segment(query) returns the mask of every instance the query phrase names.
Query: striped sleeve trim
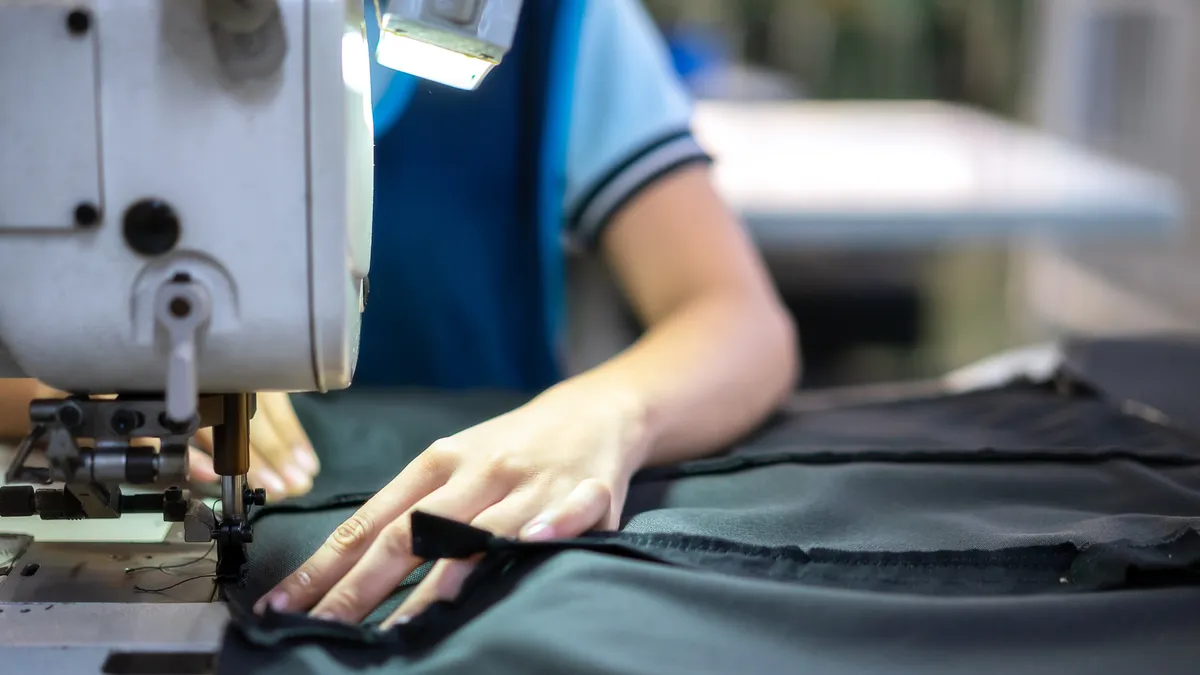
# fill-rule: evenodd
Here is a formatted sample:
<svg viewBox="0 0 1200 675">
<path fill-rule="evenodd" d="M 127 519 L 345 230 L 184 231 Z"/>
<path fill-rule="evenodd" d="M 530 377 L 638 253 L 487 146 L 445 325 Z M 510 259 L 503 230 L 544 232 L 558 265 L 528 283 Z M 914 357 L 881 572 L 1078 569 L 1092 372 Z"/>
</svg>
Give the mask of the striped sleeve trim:
<svg viewBox="0 0 1200 675">
<path fill-rule="evenodd" d="M 682 168 L 698 163 L 708 163 L 712 161 L 700 146 L 688 129 L 657 138 L 631 154 L 584 195 L 570 212 L 567 224 L 570 241 L 587 248 L 593 247 L 615 214 L 642 192 L 660 179 Z"/>
</svg>

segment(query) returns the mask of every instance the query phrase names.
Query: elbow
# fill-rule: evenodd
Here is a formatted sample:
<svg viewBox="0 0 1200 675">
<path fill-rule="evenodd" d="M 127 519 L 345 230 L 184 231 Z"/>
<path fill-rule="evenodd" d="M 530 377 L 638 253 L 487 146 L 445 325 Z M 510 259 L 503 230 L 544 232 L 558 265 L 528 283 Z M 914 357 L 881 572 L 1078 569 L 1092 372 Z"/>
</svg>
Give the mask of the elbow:
<svg viewBox="0 0 1200 675">
<path fill-rule="evenodd" d="M 789 399 L 800 383 L 802 370 L 799 330 L 793 316 L 770 286 L 760 286 L 723 297 L 725 325 L 736 325 L 737 360 L 743 368 L 737 380 L 741 405 L 746 412 L 753 414 L 755 426 L 774 412 Z"/>
</svg>

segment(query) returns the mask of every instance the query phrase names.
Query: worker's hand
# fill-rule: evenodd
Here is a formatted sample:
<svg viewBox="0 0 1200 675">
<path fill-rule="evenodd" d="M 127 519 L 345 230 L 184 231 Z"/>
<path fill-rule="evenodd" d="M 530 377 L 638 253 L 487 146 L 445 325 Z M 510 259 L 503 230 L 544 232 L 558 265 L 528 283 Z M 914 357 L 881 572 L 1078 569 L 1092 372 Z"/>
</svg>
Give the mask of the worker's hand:
<svg viewBox="0 0 1200 675">
<path fill-rule="evenodd" d="M 633 402 L 608 400 L 569 389 L 548 392 L 523 407 L 433 444 L 339 528 L 309 560 L 257 603 L 255 611 L 309 612 L 317 618 L 357 624 L 370 614 L 422 561 L 411 553 L 410 513 L 417 510 L 467 523 L 503 536 L 534 540 L 573 537 L 595 528 L 616 528 L 631 475 L 640 465 L 646 443 L 644 416 Z M 454 598 L 474 561 L 439 561 L 384 626 L 405 622 L 436 600 Z"/>
<path fill-rule="evenodd" d="M 259 393 L 257 397 L 257 411 L 252 419 L 250 430 L 251 458 L 248 480 L 251 487 L 266 489 L 269 501 L 303 495 L 309 491 L 319 470 L 317 456 L 294 410 L 287 393 Z M 212 447 L 212 429 L 207 427 L 196 434 L 190 459 L 191 479 L 198 482 L 211 482 L 217 480 L 211 457 Z"/>
</svg>

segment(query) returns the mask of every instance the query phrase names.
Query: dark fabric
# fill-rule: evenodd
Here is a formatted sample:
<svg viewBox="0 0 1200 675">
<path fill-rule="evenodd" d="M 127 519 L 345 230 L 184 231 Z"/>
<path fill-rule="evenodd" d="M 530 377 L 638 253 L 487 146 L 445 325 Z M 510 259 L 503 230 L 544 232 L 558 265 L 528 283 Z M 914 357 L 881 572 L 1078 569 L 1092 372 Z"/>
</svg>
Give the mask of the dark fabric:
<svg viewBox="0 0 1200 675">
<path fill-rule="evenodd" d="M 331 674 L 340 673 L 570 673 L 574 675 L 694 675 L 698 673 L 794 673 L 820 675 L 938 674 L 1007 675 L 1126 675 L 1148 671 L 1160 675 L 1194 675 L 1200 650 L 1196 612 L 1200 597 L 1196 589 L 1013 598 L 955 598 L 932 601 L 922 596 L 865 593 L 705 574 L 600 555 L 573 552 L 557 556 L 527 572 L 519 581 L 486 587 L 502 599 L 441 641 L 415 630 L 406 645 L 396 636 L 381 636 L 376 648 L 339 640 L 302 640 L 269 648 L 250 648 L 238 634 L 221 658 L 223 673 Z"/>
<path fill-rule="evenodd" d="M 440 603 L 410 624 L 383 635 L 369 627 L 333 627 L 298 617 L 242 618 L 230 634 L 220 667 L 227 673 L 325 673 L 393 672 L 584 673 L 807 672 L 835 675 L 866 673 L 1087 673 L 1121 675 L 1151 666 L 1154 673 L 1194 673 L 1200 650 L 1200 593 L 1196 576 L 1200 547 L 1200 447 L 1186 434 L 1125 414 L 1084 390 L 1065 395 L 1048 386 L 1016 385 L 996 391 L 781 417 L 722 457 L 642 473 L 631 488 L 622 531 L 536 547 L 478 537 L 489 553 L 457 603 Z M 299 406 L 326 467 L 311 501 L 264 510 L 257 520 L 248 587 L 230 597 L 242 609 L 294 568 L 362 501 L 431 441 L 510 408 L 520 399 L 348 395 L 303 400 Z M 422 534 L 432 549 L 461 541 L 435 528 Z"/>
<path fill-rule="evenodd" d="M 938 601 L 893 591 L 874 595 L 830 591 L 806 584 L 766 585 L 763 578 L 733 579 L 660 559 L 634 567 L 621 563 L 648 559 L 638 547 L 588 539 L 534 544 L 512 542 L 429 517 L 413 523 L 418 538 L 433 537 L 421 554 L 465 556 L 488 550 L 479 571 L 465 583 L 462 602 L 436 604 L 408 625 L 385 632 L 315 621 L 301 616 L 240 617 L 235 667 L 278 672 L 422 672 L 560 672 L 633 673 L 744 672 L 749 660 L 751 672 L 887 673 L 970 672 L 1120 673 L 1150 654 L 1163 659 L 1154 672 L 1186 673 L 1196 655 L 1194 637 L 1170 622 L 1191 613 L 1186 602 L 1200 600 L 1195 589 L 1146 590 L 1138 594 L 1082 594 L 1055 598 L 1054 605 L 1026 595 L 1019 603 L 969 593 Z M 944 555 L 945 568 L 900 567 L 903 576 L 964 579 L 983 571 L 993 579 L 1013 579 L 1034 568 L 1014 566 L 1015 557 L 988 570 Z M 1179 540 L 1194 565 L 1198 539 L 1193 535 Z M 1090 567 L 1094 573 L 1116 549 L 1103 548 Z M 908 663 L 904 669 L 871 670 L 884 663 Z M 1169 612 L 1169 618 L 1150 614 L 1153 605 Z M 1001 650 L 1004 660 L 989 659 L 988 649 Z M 1131 588 L 1131 577 L 1122 575 L 1121 588 Z M 1114 659 L 1096 658 L 1112 648 Z M 1175 556 L 1161 551 L 1160 564 Z M 836 622 L 832 627 L 820 623 L 827 616 Z M 1106 641 L 1089 646 L 1092 635 Z M 878 660 L 860 656 L 880 652 Z"/>
<path fill-rule="evenodd" d="M 351 493 L 376 491 L 396 476 L 403 467 L 435 441 L 520 406 L 526 399 L 520 396 L 484 393 L 451 394 L 416 391 L 402 392 L 345 392 L 323 395 L 292 396 L 294 407 L 322 461 L 321 473 L 306 501 L 323 501 L 332 496 Z"/>
<path fill-rule="evenodd" d="M 1178 428 L 1200 439 L 1200 399 L 1193 384 L 1200 381 L 1200 340 L 1194 337 L 1163 337 L 1149 339 L 1096 339 L 1067 341 L 1063 352 L 1064 360 L 1063 367 L 1064 375 L 1099 392 L 1116 404 Z"/>
</svg>

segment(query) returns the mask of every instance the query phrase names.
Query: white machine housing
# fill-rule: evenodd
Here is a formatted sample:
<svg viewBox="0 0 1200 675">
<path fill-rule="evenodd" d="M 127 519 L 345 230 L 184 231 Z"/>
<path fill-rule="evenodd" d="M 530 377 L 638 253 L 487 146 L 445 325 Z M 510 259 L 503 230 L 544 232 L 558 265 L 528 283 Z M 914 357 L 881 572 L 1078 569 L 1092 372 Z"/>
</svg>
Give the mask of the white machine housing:
<svg viewBox="0 0 1200 675">
<path fill-rule="evenodd" d="M 272 6 L 281 43 L 257 44 L 226 35 L 226 42 L 254 53 L 283 47 L 275 64 L 234 63 L 222 55 L 209 15 L 222 0 L 0 0 L 0 347 L 0 377 L 33 377 L 61 390 L 96 393 L 164 391 L 167 376 L 168 334 L 156 321 L 154 303 L 159 287 L 182 272 L 207 290 L 212 315 L 197 335 L 195 357 L 198 390 L 214 393 L 329 390 L 348 387 L 354 369 L 370 254 L 373 177 L 373 139 L 368 51 L 361 0 L 285 0 L 252 4 Z M 148 198 L 168 203 L 181 223 L 177 245 L 162 255 L 139 255 L 125 240 L 123 222 L 128 207 Z M 87 226 L 76 220 L 94 205 L 100 220 Z"/>
</svg>

